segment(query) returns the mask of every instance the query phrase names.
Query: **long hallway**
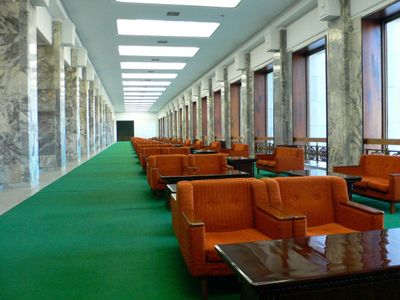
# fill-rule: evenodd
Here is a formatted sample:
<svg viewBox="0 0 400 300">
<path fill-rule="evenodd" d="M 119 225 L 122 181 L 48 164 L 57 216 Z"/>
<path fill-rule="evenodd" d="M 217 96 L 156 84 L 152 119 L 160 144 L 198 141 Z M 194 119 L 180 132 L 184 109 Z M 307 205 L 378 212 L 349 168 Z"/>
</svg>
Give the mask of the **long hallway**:
<svg viewBox="0 0 400 300">
<path fill-rule="evenodd" d="M 172 233 L 170 212 L 165 209 L 164 202 L 154 199 L 148 186 L 143 172 L 129 142 L 118 142 L 0 217 L 0 296 L 1 300 L 16 299 L 193 299 L 200 299 L 200 285 L 198 280 L 191 277 L 187 271 L 180 254 L 176 240 Z M 234 289 L 220 287 L 213 291 L 211 283 L 210 299 L 238 299 L 240 294 Z"/>
</svg>

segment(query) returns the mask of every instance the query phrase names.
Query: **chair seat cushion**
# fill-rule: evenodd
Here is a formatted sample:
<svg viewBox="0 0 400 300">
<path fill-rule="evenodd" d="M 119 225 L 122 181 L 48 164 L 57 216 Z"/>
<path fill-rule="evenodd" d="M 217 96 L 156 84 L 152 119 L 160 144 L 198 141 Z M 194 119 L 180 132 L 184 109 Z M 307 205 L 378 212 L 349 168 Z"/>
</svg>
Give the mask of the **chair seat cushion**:
<svg viewBox="0 0 400 300">
<path fill-rule="evenodd" d="M 325 235 L 332 234 L 342 234 L 356 232 L 358 231 L 354 230 L 353 230 L 337 223 L 328 223 L 321 225 L 312 227 L 308 227 L 307 230 L 307 236 Z"/>
<path fill-rule="evenodd" d="M 224 244 L 235 243 L 250 242 L 264 240 L 270 240 L 271 238 L 254 229 L 250 228 L 236 231 L 224 232 L 206 232 L 205 237 L 205 246 L 206 260 L 209 262 L 221 262 L 223 261 L 218 255 L 214 247 L 217 244 Z"/>
<path fill-rule="evenodd" d="M 367 188 L 376 190 L 387 193 L 389 190 L 389 180 L 387 179 L 376 177 L 363 177 L 361 182 L 357 182 L 353 185 L 359 188 Z"/>
</svg>

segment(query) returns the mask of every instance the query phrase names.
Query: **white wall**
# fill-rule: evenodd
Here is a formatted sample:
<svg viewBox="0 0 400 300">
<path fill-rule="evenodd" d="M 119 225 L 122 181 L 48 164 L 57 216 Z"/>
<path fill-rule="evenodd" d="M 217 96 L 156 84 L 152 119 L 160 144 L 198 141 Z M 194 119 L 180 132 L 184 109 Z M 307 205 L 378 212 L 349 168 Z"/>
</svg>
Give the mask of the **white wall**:
<svg viewBox="0 0 400 300">
<path fill-rule="evenodd" d="M 228 68 L 228 81 L 229 83 L 233 83 L 239 80 L 240 80 L 241 75 L 241 71 L 236 69 L 236 66 L 234 62 L 233 64 L 229 65 Z"/>
<path fill-rule="evenodd" d="M 134 120 L 134 131 L 136 137 L 149 138 L 158 136 L 158 113 L 116 113 L 116 121 L 127 121 Z"/>
<path fill-rule="evenodd" d="M 255 71 L 264 67 L 269 63 L 272 62 L 273 57 L 273 53 L 272 52 L 268 52 L 266 51 L 265 42 L 254 48 L 250 53 L 250 57 L 251 69 Z"/>
</svg>

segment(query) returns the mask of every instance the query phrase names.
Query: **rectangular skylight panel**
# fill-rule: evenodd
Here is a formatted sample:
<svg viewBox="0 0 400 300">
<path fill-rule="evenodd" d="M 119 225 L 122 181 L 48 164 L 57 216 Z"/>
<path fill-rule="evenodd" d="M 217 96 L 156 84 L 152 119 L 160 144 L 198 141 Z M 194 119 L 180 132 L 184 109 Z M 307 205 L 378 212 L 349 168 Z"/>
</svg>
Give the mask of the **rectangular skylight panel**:
<svg viewBox="0 0 400 300">
<path fill-rule="evenodd" d="M 124 96 L 159 96 L 163 93 L 159 92 L 124 92 Z"/>
<path fill-rule="evenodd" d="M 123 81 L 122 84 L 124 86 L 168 86 L 172 83 L 169 81 Z"/>
<path fill-rule="evenodd" d="M 133 20 L 123 19 L 118 19 L 117 22 L 118 35 L 152 36 L 163 36 L 186 37 L 200 37 L 207 38 L 211 36 L 219 26 L 219 23 L 211 22 L 198 22 L 176 21 L 152 20 L 145 20 L 137 19 Z"/>
<path fill-rule="evenodd" d="M 124 86 L 123 91 L 164 91 L 167 89 L 163 87 L 125 87 Z"/>
<path fill-rule="evenodd" d="M 157 96 L 125 96 L 124 99 L 127 100 L 157 100 L 160 98 Z"/>
<path fill-rule="evenodd" d="M 186 63 L 168 63 L 148 62 L 121 62 L 121 69 L 137 69 L 144 70 L 148 69 L 153 70 L 182 70 L 186 65 Z"/>
<path fill-rule="evenodd" d="M 125 79 L 175 79 L 177 76 L 177 74 L 169 73 L 164 73 L 166 74 L 160 73 L 122 73 L 122 78 Z"/>
<path fill-rule="evenodd" d="M 179 47 L 157 46 L 127 46 L 121 45 L 118 47 L 119 51 L 119 55 L 124 56 L 138 56 L 171 57 L 192 57 L 198 52 L 199 48 L 197 47 Z"/>
<path fill-rule="evenodd" d="M 131 3 L 153 4 L 172 5 L 198 6 L 217 7 L 233 8 L 236 7 L 241 0 L 117 0 L 118 2 Z"/>
</svg>

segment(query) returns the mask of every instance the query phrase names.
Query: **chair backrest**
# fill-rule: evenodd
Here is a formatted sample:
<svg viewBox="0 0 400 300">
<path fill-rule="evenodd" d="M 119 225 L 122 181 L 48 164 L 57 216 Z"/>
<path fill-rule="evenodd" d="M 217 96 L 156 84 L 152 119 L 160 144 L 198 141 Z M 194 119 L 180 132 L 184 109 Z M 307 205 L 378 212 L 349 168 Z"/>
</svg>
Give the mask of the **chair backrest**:
<svg viewBox="0 0 400 300">
<path fill-rule="evenodd" d="M 362 155 L 360 159 L 360 166 L 362 167 L 364 175 L 376 177 L 387 178 L 389 174 L 396 174 L 394 173 L 400 174 L 400 156 L 378 155 Z"/>
<path fill-rule="evenodd" d="M 217 151 L 218 152 L 220 152 L 221 148 L 221 143 L 217 141 L 213 141 L 212 143 L 211 141 L 209 148 L 211 148 Z"/>
<path fill-rule="evenodd" d="M 190 147 L 170 147 L 172 148 L 167 148 L 169 149 L 169 153 L 172 154 L 186 154 L 186 155 L 190 154 Z"/>
<path fill-rule="evenodd" d="M 170 154 L 168 155 L 157 155 L 149 157 L 149 167 L 153 167 L 158 169 L 161 175 L 181 175 L 187 172 L 188 166 L 188 159 L 187 155 L 177 154 Z"/>
<path fill-rule="evenodd" d="M 233 156 L 241 156 L 248 157 L 249 155 L 249 146 L 246 144 L 234 144 L 230 152 L 230 155 Z"/>
<path fill-rule="evenodd" d="M 289 208 L 304 214 L 307 218 L 307 224 L 310 226 L 315 226 L 335 222 L 335 206 L 339 201 L 344 202 L 348 201 L 347 189 L 344 179 L 330 176 L 310 176 L 308 177 L 284 177 L 274 178 L 278 183 L 283 207 Z"/>
<path fill-rule="evenodd" d="M 304 156 L 304 151 L 302 148 L 288 147 L 276 147 L 274 152 L 275 156 L 275 157 L 280 156 L 286 156 L 295 157 Z"/>
<path fill-rule="evenodd" d="M 193 210 L 196 216 L 204 222 L 206 231 L 211 232 L 219 232 L 239 230 L 254 227 L 254 208 L 252 196 L 252 190 L 251 181 L 257 179 L 241 179 L 202 180 L 187 182 L 178 182 L 178 197 L 180 207 L 186 209 Z"/>
<path fill-rule="evenodd" d="M 195 154 L 193 155 L 189 155 L 190 162 L 190 166 L 196 168 L 196 174 L 219 174 L 226 171 L 227 165 L 226 159 L 225 155 L 221 154 Z"/>
<path fill-rule="evenodd" d="M 143 155 L 147 156 L 161 154 L 163 149 L 162 147 L 152 147 L 150 148 L 142 148 L 141 151 L 141 155 Z"/>
</svg>

